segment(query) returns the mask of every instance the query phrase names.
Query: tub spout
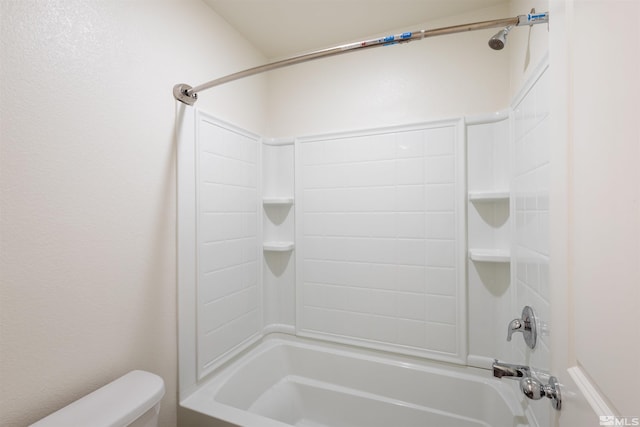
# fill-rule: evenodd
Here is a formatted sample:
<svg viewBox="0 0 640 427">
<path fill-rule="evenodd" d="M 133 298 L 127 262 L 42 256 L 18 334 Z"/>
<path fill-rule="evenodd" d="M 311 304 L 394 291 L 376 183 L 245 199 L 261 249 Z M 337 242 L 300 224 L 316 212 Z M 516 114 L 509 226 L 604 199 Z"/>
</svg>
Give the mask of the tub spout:
<svg viewBox="0 0 640 427">
<path fill-rule="evenodd" d="M 493 370 L 493 376 L 499 378 L 505 377 L 509 378 L 518 379 L 524 378 L 531 377 L 531 371 L 528 366 L 509 364 L 501 362 L 500 363 L 496 358 L 492 366 Z"/>
</svg>

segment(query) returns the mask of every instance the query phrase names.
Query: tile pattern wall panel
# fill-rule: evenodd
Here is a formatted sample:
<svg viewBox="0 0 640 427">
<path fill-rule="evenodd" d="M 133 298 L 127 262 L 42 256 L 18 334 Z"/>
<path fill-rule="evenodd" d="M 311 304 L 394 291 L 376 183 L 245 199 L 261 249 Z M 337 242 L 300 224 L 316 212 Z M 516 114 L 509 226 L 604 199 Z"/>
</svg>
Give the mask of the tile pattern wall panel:
<svg viewBox="0 0 640 427">
<path fill-rule="evenodd" d="M 198 128 L 197 169 L 197 247 L 198 265 L 197 288 L 197 333 L 198 371 L 201 378 L 218 359 L 259 333 L 261 326 L 261 299 L 258 278 L 258 249 L 261 242 L 258 236 L 258 143 L 255 138 L 201 117 Z"/>
<path fill-rule="evenodd" d="M 464 249 L 459 225 L 464 219 L 459 207 L 463 189 L 458 175 L 460 171 L 459 134 L 455 122 L 428 128 L 385 133 L 310 140 L 299 143 L 298 208 L 300 224 L 298 239 L 298 263 L 297 329 L 300 334 L 357 343 L 362 345 L 460 359 L 464 329 L 459 325 L 465 297 L 460 282 L 464 280 L 464 267 L 459 255 Z"/>
<path fill-rule="evenodd" d="M 525 363 L 540 371 L 548 372 L 550 367 L 548 323 L 550 317 L 549 290 L 549 166 L 550 154 L 548 72 L 543 72 L 527 93 L 515 107 L 512 116 L 514 153 L 513 158 L 514 174 L 513 179 L 514 219 L 514 253 L 512 268 L 512 275 L 516 293 L 515 304 L 512 314 L 517 316 L 525 305 L 533 306 L 539 321 L 539 329 L 538 342 L 535 349 L 531 350 L 527 348 L 520 334 L 511 342 L 518 363 Z M 523 402 L 530 405 L 538 420 L 544 421 L 549 418 L 550 405 L 534 405 L 524 399 Z"/>
</svg>

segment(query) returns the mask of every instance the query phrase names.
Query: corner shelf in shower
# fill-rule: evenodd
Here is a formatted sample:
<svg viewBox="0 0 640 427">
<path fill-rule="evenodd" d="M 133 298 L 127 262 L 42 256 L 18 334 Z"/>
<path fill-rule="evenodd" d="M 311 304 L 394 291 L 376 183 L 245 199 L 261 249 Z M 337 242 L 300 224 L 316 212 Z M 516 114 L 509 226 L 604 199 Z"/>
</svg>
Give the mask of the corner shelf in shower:
<svg viewBox="0 0 640 427">
<path fill-rule="evenodd" d="M 508 190 L 497 190 L 493 191 L 477 191 L 469 192 L 468 197 L 469 201 L 474 202 L 490 202 L 509 201 L 510 194 Z"/>
<path fill-rule="evenodd" d="M 269 241 L 263 243 L 263 250 L 266 252 L 289 252 L 293 250 L 295 246 L 294 242 L 288 241 Z"/>
<path fill-rule="evenodd" d="M 489 249 L 469 249 L 469 259 L 473 261 L 479 262 L 500 263 L 509 263 L 511 258 L 509 250 Z"/>
<path fill-rule="evenodd" d="M 282 197 L 264 197 L 263 200 L 263 205 L 266 206 L 289 206 L 293 205 L 294 201 L 294 197 L 289 197 L 286 196 Z"/>
</svg>

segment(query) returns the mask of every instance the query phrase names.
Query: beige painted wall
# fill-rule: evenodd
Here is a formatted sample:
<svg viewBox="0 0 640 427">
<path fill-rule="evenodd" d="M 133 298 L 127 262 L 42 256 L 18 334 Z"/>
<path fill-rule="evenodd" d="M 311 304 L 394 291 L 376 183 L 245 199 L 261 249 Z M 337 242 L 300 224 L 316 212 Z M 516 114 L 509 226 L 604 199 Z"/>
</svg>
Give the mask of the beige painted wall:
<svg viewBox="0 0 640 427">
<path fill-rule="evenodd" d="M 492 29 L 429 39 L 392 47 L 382 47 L 307 63 L 269 73 L 269 134 L 278 137 L 294 136 L 410 123 L 469 114 L 485 113 L 505 108 L 508 104 L 510 50 L 492 51 L 486 43 L 496 31 Z M 436 21 L 426 22 L 413 28 L 399 28 L 398 32 L 509 17 L 509 3 L 497 6 Z"/>
<path fill-rule="evenodd" d="M 563 408 L 551 425 L 558 426 L 596 425 L 600 415 L 627 417 L 615 420 L 616 424 L 632 424 L 640 415 L 640 396 L 636 390 L 640 378 L 640 332 L 626 325 L 637 325 L 637 308 L 640 301 L 640 173 L 637 166 L 640 155 L 640 132 L 637 103 L 640 93 L 640 4 L 636 1 L 568 0 L 563 2 L 552 2 L 551 58 L 554 76 L 552 112 L 552 174 L 551 210 L 552 260 L 550 285 L 554 319 L 552 325 L 553 353 L 552 368 L 563 386 Z M 624 25 L 620 25 L 620 17 L 624 17 Z"/>
<path fill-rule="evenodd" d="M 567 286 L 570 300 L 567 326 L 568 332 L 568 351 L 567 366 L 577 366 L 599 395 L 604 396 L 614 415 L 640 419 L 640 395 L 637 390 L 640 379 L 640 334 L 637 328 L 640 297 L 640 153 L 640 131 L 638 103 L 640 96 L 640 3 L 636 1 L 610 1 L 575 0 L 567 3 L 565 24 L 568 33 L 565 41 L 568 53 L 568 72 L 564 81 L 568 87 L 566 141 L 557 142 L 567 146 L 568 206 L 568 281 Z M 620 24 L 620 17 L 625 17 L 624 24 Z"/>
<path fill-rule="evenodd" d="M 175 83 L 199 84 L 214 77 L 264 62 L 260 55 L 199 0 L 163 1 L 42 1 L 0 0 L 0 263 L 0 426 L 11 427 L 27 425 L 133 369 L 145 369 L 163 376 L 166 386 L 160 425 L 168 427 L 176 425 L 176 302 L 174 101 L 170 92 Z M 257 131 L 264 130 L 265 78 L 256 77 L 211 91 L 201 97 L 199 106 L 226 120 Z"/>
</svg>

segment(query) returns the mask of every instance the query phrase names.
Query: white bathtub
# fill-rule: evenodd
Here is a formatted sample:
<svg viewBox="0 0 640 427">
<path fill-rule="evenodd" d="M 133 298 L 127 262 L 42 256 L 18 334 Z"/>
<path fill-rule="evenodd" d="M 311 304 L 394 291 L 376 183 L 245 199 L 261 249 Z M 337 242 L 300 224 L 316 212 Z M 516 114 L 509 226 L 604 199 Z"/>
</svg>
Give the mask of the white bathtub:
<svg viewBox="0 0 640 427">
<path fill-rule="evenodd" d="M 196 391 L 182 400 L 181 406 L 199 417 L 200 421 L 180 425 L 205 425 L 202 420 L 207 419 L 206 425 L 236 425 L 246 427 L 284 427 L 289 426 L 312 427 L 517 427 L 528 425 L 526 416 L 508 384 L 492 378 L 489 371 L 369 351 L 274 334 L 265 338 L 260 344 L 204 382 Z"/>
</svg>

